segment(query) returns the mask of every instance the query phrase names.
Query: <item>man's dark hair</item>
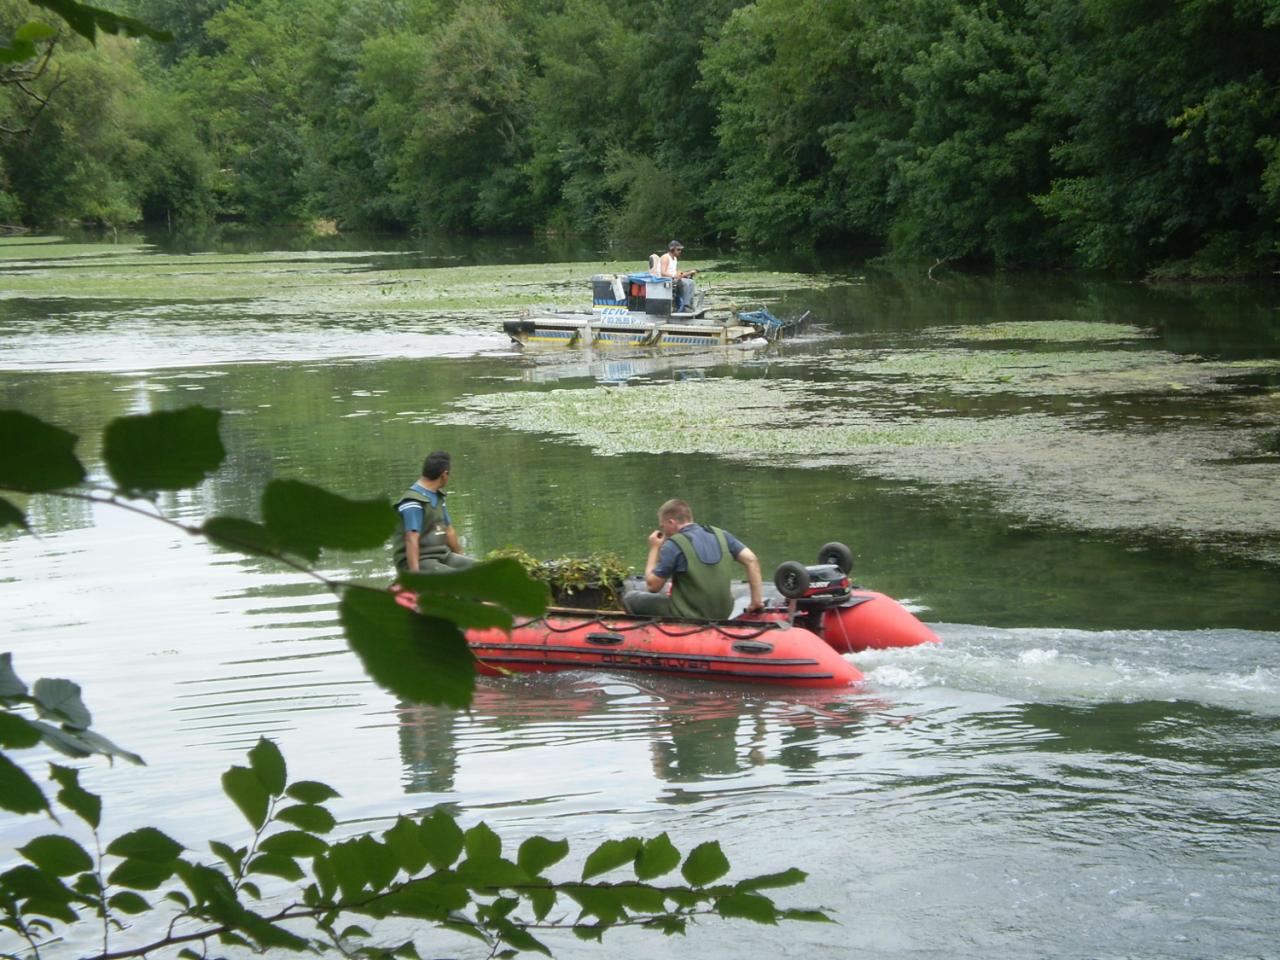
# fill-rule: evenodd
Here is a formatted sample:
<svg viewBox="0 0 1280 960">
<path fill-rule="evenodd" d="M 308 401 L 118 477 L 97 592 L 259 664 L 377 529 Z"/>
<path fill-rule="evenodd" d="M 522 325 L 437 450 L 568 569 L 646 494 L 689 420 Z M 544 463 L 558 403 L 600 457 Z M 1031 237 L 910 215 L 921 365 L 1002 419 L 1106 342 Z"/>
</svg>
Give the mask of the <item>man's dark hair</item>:
<svg viewBox="0 0 1280 960">
<path fill-rule="evenodd" d="M 451 455 L 444 451 L 433 451 L 426 456 L 422 468 L 422 476 L 429 480 L 436 480 L 446 471 L 451 468 Z"/>
</svg>

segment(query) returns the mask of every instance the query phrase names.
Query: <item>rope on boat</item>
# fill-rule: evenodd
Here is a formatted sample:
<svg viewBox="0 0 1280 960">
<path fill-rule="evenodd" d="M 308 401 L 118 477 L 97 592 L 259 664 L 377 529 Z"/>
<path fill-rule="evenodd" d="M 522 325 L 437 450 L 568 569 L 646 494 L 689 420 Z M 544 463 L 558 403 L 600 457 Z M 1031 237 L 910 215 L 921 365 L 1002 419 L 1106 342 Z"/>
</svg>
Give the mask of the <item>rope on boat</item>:
<svg viewBox="0 0 1280 960">
<path fill-rule="evenodd" d="M 551 633 L 568 633 L 586 626 L 598 625 L 614 632 L 627 632 L 652 626 L 667 637 L 682 638 L 701 633 L 709 628 L 731 640 L 755 639 L 768 632 L 786 625 L 778 621 L 761 621 L 759 628 L 745 628 L 740 631 L 733 630 L 723 624 L 712 622 L 690 626 L 688 630 L 673 630 L 659 620 L 627 620 L 627 625 L 607 622 L 603 616 L 587 619 L 575 616 L 575 625 L 566 627 L 556 627 L 550 621 L 550 617 L 557 614 L 551 614 L 516 623 L 513 628 L 520 628 L 543 622 Z"/>
</svg>

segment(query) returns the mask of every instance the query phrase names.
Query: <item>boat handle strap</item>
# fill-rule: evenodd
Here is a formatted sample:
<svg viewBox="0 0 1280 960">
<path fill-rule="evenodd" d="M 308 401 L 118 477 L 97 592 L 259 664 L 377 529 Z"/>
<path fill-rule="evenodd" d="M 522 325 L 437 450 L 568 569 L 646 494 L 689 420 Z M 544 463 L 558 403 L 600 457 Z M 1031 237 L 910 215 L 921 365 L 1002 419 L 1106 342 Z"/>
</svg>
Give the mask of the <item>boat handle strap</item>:
<svg viewBox="0 0 1280 960">
<path fill-rule="evenodd" d="M 588 642 L 597 644 L 606 645 L 622 643 L 624 639 L 622 635 L 615 633 L 588 633 L 585 638 Z"/>
</svg>

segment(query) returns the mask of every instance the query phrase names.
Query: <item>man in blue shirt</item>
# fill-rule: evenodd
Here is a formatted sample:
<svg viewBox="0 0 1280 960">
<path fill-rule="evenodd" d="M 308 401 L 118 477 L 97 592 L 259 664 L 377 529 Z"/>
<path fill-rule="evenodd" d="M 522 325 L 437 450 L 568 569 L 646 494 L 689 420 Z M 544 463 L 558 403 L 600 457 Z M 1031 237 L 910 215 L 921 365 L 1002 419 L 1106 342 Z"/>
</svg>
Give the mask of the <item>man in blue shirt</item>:
<svg viewBox="0 0 1280 960">
<path fill-rule="evenodd" d="M 443 451 L 434 451 L 425 458 L 419 480 L 412 485 L 396 506 L 401 516 L 403 535 L 395 540 L 395 562 L 397 569 L 403 571 L 431 573 L 465 569 L 474 565 L 475 560 L 461 553 L 459 542 L 446 506 L 444 486 L 448 482 L 451 466 L 451 455 Z"/>
<path fill-rule="evenodd" d="M 646 591 L 629 591 L 622 599 L 627 612 L 642 616 L 671 616 L 689 619 L 728 619 L 733 609 L 731 560 L 741 564 L 746 570 L 750 592 L 749 613 L 763 609 L 762 581 L 759 561 L 755 554 L 730 533 L 719 528 L 695 524 L 689 504 L 674 498 L 663 504 L 658 513 L 659 528 L 649 535 L 649 553 L 645 568 Z M 673 581 L 670 595 L 660 593 L 669 580 Z"/>
</svg>

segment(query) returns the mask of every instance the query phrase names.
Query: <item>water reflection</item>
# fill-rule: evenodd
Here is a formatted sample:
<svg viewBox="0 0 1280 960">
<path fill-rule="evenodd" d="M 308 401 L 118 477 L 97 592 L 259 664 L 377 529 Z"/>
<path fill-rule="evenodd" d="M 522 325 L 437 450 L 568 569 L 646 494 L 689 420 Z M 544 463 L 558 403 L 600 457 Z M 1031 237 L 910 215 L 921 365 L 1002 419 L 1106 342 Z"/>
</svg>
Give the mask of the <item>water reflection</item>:
<svg viewBox="0 0 1280 960">
<path fill-rule="evenodd" d="M 671 784 L 693 784 L 732 777 L 769 765 L 791 775 L 809 771 L 833 751 L 833 743 L 855 739 L 868 717 L 892 710 L 890 703 L 867 695 L 818 693 L 789 690 L 784 695 L 653 678 L 633 682 L 596 674 L 569 673 L 479 681 L 470 712 L 400 703 L 394 709 L 407 793 L 448 793 L 456 788 L 459 771 L 469 756 L 498 751 L 569 750 L 575 744 L 646 743 L 652 777 Z"/>
</svg>

